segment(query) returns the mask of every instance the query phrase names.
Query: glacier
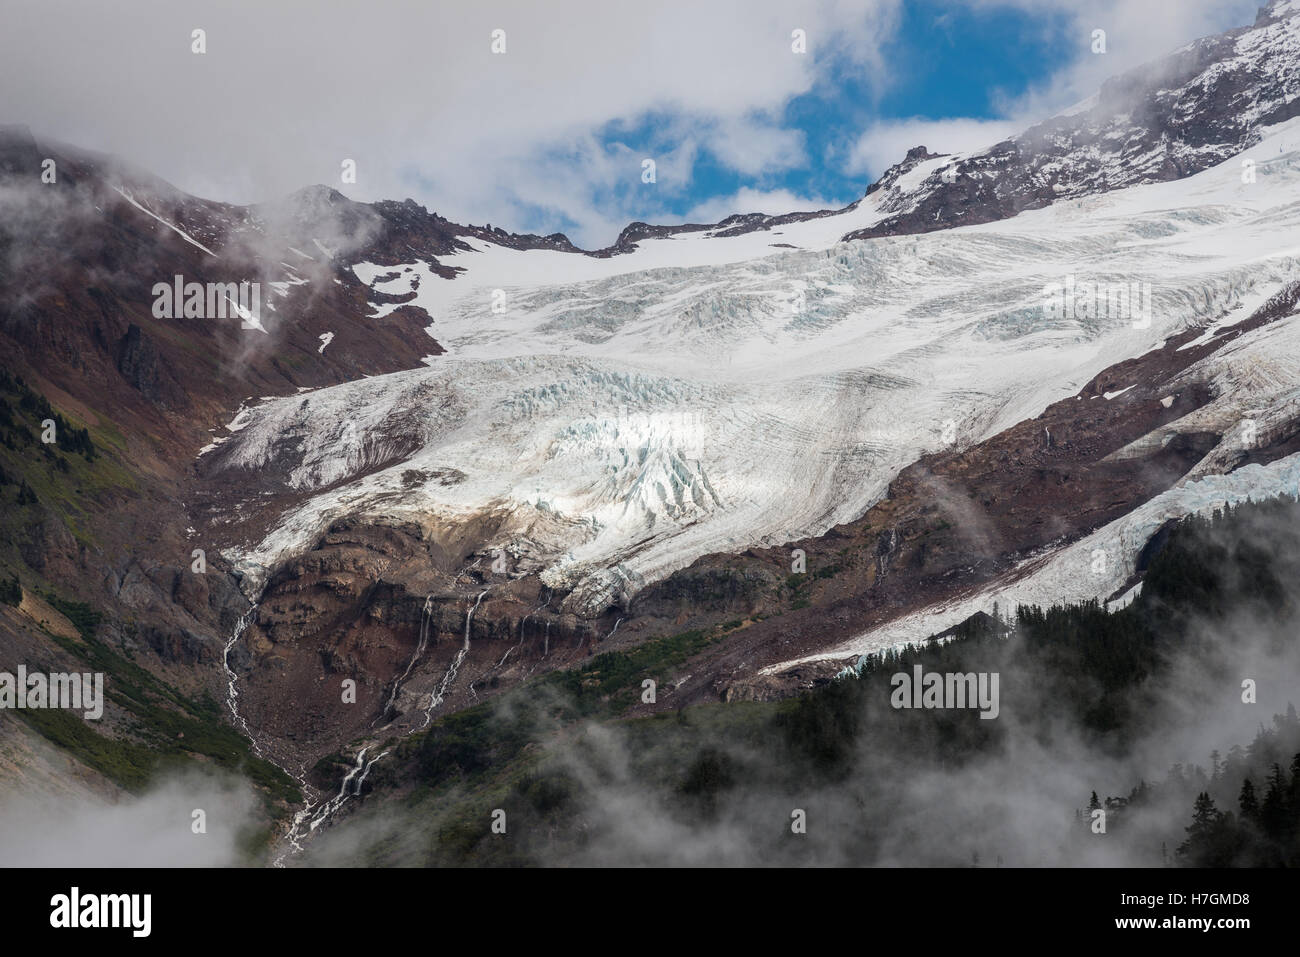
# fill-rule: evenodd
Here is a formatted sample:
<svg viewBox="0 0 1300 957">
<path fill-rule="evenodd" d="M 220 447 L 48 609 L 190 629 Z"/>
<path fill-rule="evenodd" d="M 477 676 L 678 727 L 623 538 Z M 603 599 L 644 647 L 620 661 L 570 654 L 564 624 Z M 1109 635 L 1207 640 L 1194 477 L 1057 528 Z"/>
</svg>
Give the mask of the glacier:
<svg viewBox="0 0 1300 957">
<path fill-rule="evenodd" d="M 919 235 L 841 242 L 837 237 L 883 217 L 881 190 L 840 214 L 732 237 L 696 233 L 645 240 L 631 253 L 605 259 L 547 250 L 516 250 L 473 239 L 470 250 L 440 260 L 462 274 L 443 280 L 421 261 L 391 267 L 359 262 L 354 274 L 381 293 L 412 294 L 446 352 L 423 367 L 273 400 L 241 412 L 231 435 L 212 452 L 223 469 L 261 470 L 273 462 L 299 497 L 264 536 L 227 551 L 254 587 L 276 566 L 309 548 L 329 523 L 344 515 L 442 528 L 484 514 L 499 520 L 497 537 L 484 546 L 512 556 L 511 574 L 539 573 L 546 585 L 570 592 L 566 609 L 593 616 L 705 554 L 779 545 L 855 519 L 883 496 L 897 472 L 929 451 L 976 443 L 1073 395 L 1096 374 L 1190 329 L 1224 329 L 1299 274 L 1300 120 L 1266 129 L 1255 148 L 1186 179 L 1065 201 L 1003 221 Z M 1043 306 L 1045 288 L 1070 277 L 1092 282 L 1151 283 L 1155 319 L 1147 329 L 1122 319 L 1054 317 Z M 1290 342 L 1258 351 L 1263 368 L 1244 376 L 1240 358 L 1222 368 L 1224 403 L 1267 402 L 1297 385 L 1296 352 Z M 1258 340 L 1291 332 L 1288 319 L 1252 335 Z M 1241 159 L 1255 160 L 1255 182 L 1243 182 Z M 1230 418 L 1241 410 L 1224 406 L 1200 412 Z M 454 476 L 412 484 L 411 474 Z"/>
</svg>

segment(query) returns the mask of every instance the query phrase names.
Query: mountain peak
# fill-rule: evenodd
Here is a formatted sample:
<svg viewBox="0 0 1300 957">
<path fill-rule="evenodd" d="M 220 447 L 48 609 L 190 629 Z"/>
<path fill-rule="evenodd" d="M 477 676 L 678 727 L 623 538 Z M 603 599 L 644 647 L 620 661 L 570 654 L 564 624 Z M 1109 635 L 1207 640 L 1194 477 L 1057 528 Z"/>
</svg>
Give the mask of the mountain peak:
<svg viewBox="0 0 1300 957">
<path fill-rule="evenodd" d="M 1254 26 L 1259 26 L 1285 18 L 1300 14 L 1300 0 L 1273 0 L 1273 2 L 1259 9 Z"/>
</svg>

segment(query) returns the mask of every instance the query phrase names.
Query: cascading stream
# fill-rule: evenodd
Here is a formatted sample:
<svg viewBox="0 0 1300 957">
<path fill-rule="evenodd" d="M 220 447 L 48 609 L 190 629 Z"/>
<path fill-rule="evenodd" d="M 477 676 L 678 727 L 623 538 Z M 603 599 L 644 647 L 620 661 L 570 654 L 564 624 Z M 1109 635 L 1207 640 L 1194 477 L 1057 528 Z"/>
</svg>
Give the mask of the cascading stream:
<svg viewBox="0 0 1300 957">
<path fill-rule="evenodd" d="M 511 653 L 521 647 L 524 643 L 525 631 L 525 627 L 528 620 L 539 611 L 548 606 L 551 600 L 551 596 L 548 588 L 548 595 L 545 601 L 522 619 L 519 626 L 519 639 L 517 644 L 508 648 L 494 670 L 500 669 L 505 663 Z"/>
<path fill-rule="evenodd" d="M 432 713 L 443 700 L 462 663 L 470 648 L 470 636 L 472 617 L 489 589 L 485 589 L 478 596 L 473 606 L 467 613 L 463 646 L 454 658 L 437 689 L 432 696 L 428 707 L 425 713 L 425 720 L 421 726 L 421 730 L 427 727 L 432 718 Z"/>
<path fill-rule="evenodd" d="M 298 839 L 303 821 L 309 818 L 308 833 L 312 833 L 339 810 L 349 798 L 358 794 L 371 768 L 392 751 L 385 751 L 366 761 L 365 756 L 370 749 L 369 744 L 358 753 L 355 765 L 344 778 L 338 793 L 313 816 L 313 808 L 309 806 L 296 814 L 288 839 L 292 851 L 300 851 L 303 847 Z M 425 714 L 425 720 L 421 730 L 429 724 L 433 711 L 444 697 L 470 647 L 470 631 L 473 615 L 488 590 L 480 592 L 475 603 L 467 614 L 463 645 L 444 676 Z M 432 594 L 426 598 L 422 616 L 421 633 L 416 652 L 403 675 L 395 685 L 389 701 L 390 707 L 395 699 L 401 684 L 424 652 L 431 629 Z M 278 859 L 277 864 L 287 855 L 287 851 Z"/>
<path fill-rule="evenodd" d="M 248 738 L 255 754 L 261 757 L 265 757 L 259 744 L 249 728 L 246 721 L 239 711 L 238 702 L 237 676 L 229 663 L 229 654 L 251 621 L 259 605 L 254 602 L 238 621 L 230 639 L 225 645 L 223 655 L 223 666 L 228 678 L 227 704 L 233 718 Z"/>
<path fill-rule="evenodd" d="M 375 764 L 392 752 L 386 750 L 367 760 L 366 756 L 374 745 L 369 743 L 358 752 L 353 766 L 344 777 L 337 794 L 324 803 L 310 801 L 297 811 L 284 838 L 286 847 L 273 862 L 273 866 L 284 867 L 286 858 L 303 850 L 303 840 L 331 818 L 350 798 L 359 795 L 364 781 Z M 444 700 L 471 646 L 472 618 L 490 589 L 483 589 L 467 612 L 463 643 L 432 695 L 420 731 L 427 727 L 437 706 Z M 241 618 L 225 648 L 223 663 L 229 680 L 227 702 L 234 719 L 249 738 L 256 753 L 268 760 L 238 709 L 237 676 L 229 663 L 229 654 L 250 623 L 257 607 L 255 603 Z M 396 679 L 381 717 L 388 714 L 395 703 L 403 682 L 407 679 L 426 651 L 432 629 L 433 595 L 428 594 L 422 610 L 420 632 L 416 648 L 402 675 Z M 297 775 L 273 761 L 302 787 L 305 799 L 313 792 L 304 775 Z M 549 604 L 549 599 L 533 613 Z"/>
<path fill-rule="evenodd" d="M 409 676 L 416 663 L 420 660 L 426 648 L 431 622 L 433 594 L 429 594 L 426 598 L 422 612 L 420 632 L 416 648 L 403 674 L 395 681 L 389 698 L 384 708 L 372 724 L 372 728 L 381 720 L 390 713 L 395 703 L 403 681 Z"/>
<path fill-rule="evenodd" d="M 225 645 L 223 655 L 223 666 L 228 677 L 227 705 L 235 721 L 247 737 L 255 754 L 274 765 L 298 782 L 307 803 L 295 813 L 287 838 L 292 851 L 301 851 L 301 845 L 297 839 L 302 823 L 311 813 L 315 805 L 310 799 L 313 790 L 302 775 L 296 775 L 265 753 L 238 708 L 237 676 L 229 662 L 229 654 L 250 623 L 259 605 L 255 602 L 238 621 L 230 639 Z M 283 867 L 283 860 L 291 850 L 286 850 L 273 862 L 273 866 Z"/>
<path fill-rule="evenodd" d="M 385 751 L 366 762 L 365 755 L 370 749 L 369 745 L 358 752 L 355 765 L 343 779 L 338 793 L 322 807 L 319 813 L 313 817 L 309 825 L 309 831 L 314 831 L 331 816 L 351 797 L 360 792 L 360 787 L 371 767 L 390 752 Z M 357 784 L 353 786 L 353 779 L 357 779 Z"/>
<path fill-rule="evenodd" d="M 342 807 L 349 798 L 359 794 L 365 779 L 374 764 L 391 752 L 385 751 L 366 762 L 365 757 L 371 746 L 365 746 L 358 752 L 354 765 L 344 777 L 338 793 L 316 811 L 317 805 L 309 804 L 296 812 L 290 829 L 285 839 L 288 846 L 272 864 L 277 867 L 283 867 L 285 858 L 290 854 L 300 852 L 303 848 L 301 841 L 303 823 L 308 821 L 307 834 L 312 833 Z"/>
</svg>

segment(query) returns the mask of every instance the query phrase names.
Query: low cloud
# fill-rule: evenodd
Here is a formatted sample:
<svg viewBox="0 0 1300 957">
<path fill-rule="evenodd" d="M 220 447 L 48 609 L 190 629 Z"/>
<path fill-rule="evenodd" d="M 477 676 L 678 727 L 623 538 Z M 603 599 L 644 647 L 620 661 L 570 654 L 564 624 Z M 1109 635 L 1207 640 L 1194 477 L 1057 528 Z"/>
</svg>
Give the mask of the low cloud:
<svg viewBox="0 0 1300 957">
<path fill-rule="evenodd" d="M 0 867 L 226 867 L 247 863 L 239 848 L 258 825 L 256 796 L 244 782 L 194 772 L 163 779 L 143 795 L 126 797 L 116 803 L 94 798 L 53 797 L 20 792 L 0 797 Z M 195 833 L 196 811 L 202 811 L 205 833 Z"/>
<path fill-rule="evenodd" d="M 649 218 L 664 205 L 640 186 L 640 160 L 591 143 L 611 125 L 668 117 L 698 146 L 682 170 L 660 177 L 660 188 L 690 179 L 697 149 L 711 149 L 719 162 L 746 174 L 804 164 L 800 133 L 782 124 L 784 105 L 830 75 L 854 74 L 883 87 L 889 80 L 881 50 L 897 20 L 898 0 L 823 3 L 816 0 L 727 0 L 706 4 L 670 0 L 648 7 L 570 0 L 560 7 L 521 0 L 467 5 L 376 2 L 363 9 L 342 0 L 289 0 L 279 3 L 135 0 L 123 8 L 55 0 L 8 11 L 0 79 L 13 119 L 43 135 L 125 156 L 194 194 L 244 204 L 274 199 L 311 183 L 334 185 L 358 200 L 413 197 L 456 221 L 494 222 L 520 231 L 556 221 L 557 209 L 584 245 L 610 243 L 627 218 Z M 791 52 L 791 32 L 798 27 L 808 34 L 808 55 Z M 357 183 L 340 183 L 341 162 L 356 160 Z M 206 54 L 190 52 L 194 29 L 206 30 Z M 492 32 L 505 30 L 506 53 L 492 53 Z"/>
<path fill-rule="evenodd" d="M 803 197 L 787 189 L 765 190 L 744 187 L 732 194 L 713 198 L 692 208 L 686 217 L 688 221 L 709 223 L 718 221 L 734 213 L 757 213 L 776 215 L 799 211 L 813 211 L 844 206 L 844 202 L 818 197 Z"/>
<path fill-rule="evenodd" d="M 878 122 L 869 127 L 850 148 L 844 164 L 847 172 L 877 177 L 890 166 L 902 160 L 910 148 L 921 145 L 936 153 L 959 153 L 979 150 L 1016 134 L 1025 128 L 1025 123 L 1018 120 L 989 120 L 958 118 L 933 120 L 915 117 L 910 119 Z"/>
</svg>

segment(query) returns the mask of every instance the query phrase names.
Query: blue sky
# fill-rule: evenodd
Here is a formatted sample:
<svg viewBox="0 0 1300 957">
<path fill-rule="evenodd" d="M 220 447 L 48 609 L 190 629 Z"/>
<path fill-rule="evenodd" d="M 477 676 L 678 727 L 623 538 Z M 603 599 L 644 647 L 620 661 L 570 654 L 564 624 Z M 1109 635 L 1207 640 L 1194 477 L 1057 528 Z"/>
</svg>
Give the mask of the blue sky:
<svg viewBox="0 0 1300 957">
<path fill-rule="evenodd" d="M 1036 14 L 1014 8 L 975 9 L 930 0 L 905 5 L 897 34 L 883 49 L 889 62 L 900 65 L 890 84 L 877 87 L 870 79 L 848 70 L 831 72 L 806 93 L 791 98 L 780 115 L 781 125 L 801 133 L 808 161 L 748 176 L 703 148 L 690 169 L 685 189 L 665 197 L 651 190 L 640 190 L 644 218 L 668 211 L 680 219 L 714 197 L 729 197 L 745 187 L 820 198 L 838 206 L 854 201 L 888 166 L 879 160 L 851 168 L 846 159 L 851 146 L 871 124 L 893 120 L 967 118 L 998 121 L 1006 102 L 1018 100 L 1050 78 L 1059 65 L 1059 48 L 1069 42 L 1069 18 L 1053 10 Z M 667 145 L 671 135 L 671 118 L 658 113 L 607 124 L 598 134 L 606 147 L 627 146 L 629 166 L 641 170 L 636 157 L 654 157 Z M 557 228 L 574 228 L 574 221 L 560 222 Z"/>
<path fill-rule="evenodd" d="M 714 221 L 732 213 L 777 213 L 849 203 L 913 145 L 950 153 L 986 146 L 1091 95 L 1107 77 L 1156 58 L 1195 38 L 1252 22 L 1259 0 L 663 0 L 642 4 L 592 0 L 477 0 L 473 3 L 333 0 L 191 0 L 125 0 L 122 5 L 65 0 L 0 0 L 5 7 L 0 72 L 10 122 L 26 123 L 39 135 L 122 156 L 197 195 L 239 204 L 274 200 L 312 183 L 332 185 L 358 201 L 412 198 L 454 221 L 544 233 L 563 231 L 587 249 L 609 244 L 628 222 Z M 189 37 L 196 26 L 208 31 L 205 55 L 193 55 Z M 1095 29 L 1107 31 L 1108 52 L 1099 56 L 1089 49 Z M 808 53 L 791 53 L 791 30 L 807 31 Z M 657 163 L 655 184 L 641 183 L 642 159 Z M 356 163 L 356 183 L 340 180 L 344 160 Z M 508 36 L 505 53 L 490 48 L 496 30 Z"/>
<path fill-rule="evenodd" d="M 558 177 L 567 168 L 588 187 L 582 202 L 559 203 L 546 189 L 519 190 L 505 228 L 543 233 L 562 231 L 589 248 L 609 243 L 627 222 L 714 221 L 733 212 L 769 212 L 841 206 L 861 196 L 867 186 L 915 144 L 946 152 L 988 145 L 1090 95 L 1104 78 L 1163 54 L 1196 37 L 1252 21 L 1254 0 L 1181 0 L 1176 5 L 1154 0 L 1096 3 L 1043 0 L 912 0 L 877 4 L 882 13 L 870 26 L 875 63 L 865 64 L 839 47 L 818 46 L 816 32 L 810 29 L 808 83 L 778 102 L 732 116 L 746 131 L 719 137 L 716 115 L 694 113 L 688 98 L 596 123 L 576 140 L 540 144 L 535 160 Z M 429 196 L 445 195 L 437 178 L 418 173 L 412 181 Z M 655 185 L 640 182 L 643 158 L 659 162 Z M 751 164 L 735 155 L 749 136 L 760 145 Z M 1107 30 L 1107 53 L 1099 57 L 1092 48 L 1094 28 Z M 857 41 L 851 15 L 838 23 L 849 45 Z M 587 175 L 598 166 L 605 175 Z"/>
</svg>

